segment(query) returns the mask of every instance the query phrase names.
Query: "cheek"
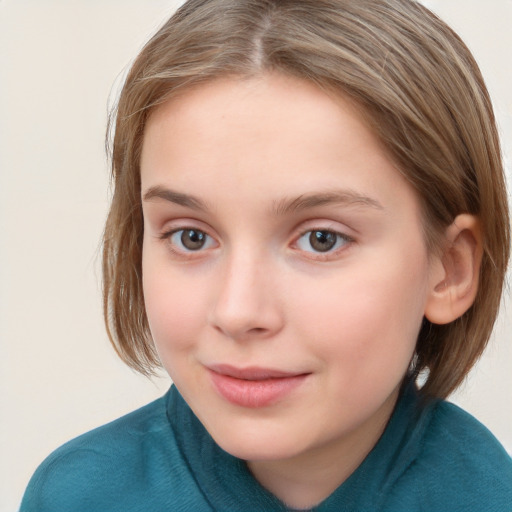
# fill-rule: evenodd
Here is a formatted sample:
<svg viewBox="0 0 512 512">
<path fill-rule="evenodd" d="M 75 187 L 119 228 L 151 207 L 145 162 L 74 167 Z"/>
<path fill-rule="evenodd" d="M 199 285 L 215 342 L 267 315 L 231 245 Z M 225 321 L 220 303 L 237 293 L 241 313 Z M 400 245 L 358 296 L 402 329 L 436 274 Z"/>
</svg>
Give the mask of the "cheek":
<svg viewBox="0 0 512 512">
<path fill-rule="evenodd" d="M 168 266 L 159 264 L 149 256 L 143 256 L 143 287 L 146 312 L 152 336 L 158 352 L 164 364 L 168 358 L 166 354 L 183 350 L 195 342 L 198 333 L 204 323 L 205 315 L 204 308 L 202 304 L 201 285 L 194 280 L 190 280 L 178 272 L 172 272 Z"/>
<path fill-rule="evenodd" d="M 303 293 L 295 295 L 303 302 L 297 307 L 302 330 L 312 342 L 313 350 L 321 351 L 322 358 L 340 364 L 347 375 L 373 379 L 376 373 L 386 369 L 391 373 L 405 372 L 412 356 L 423 315 L 426 284 L 426 265 L 395 260 L 371 266 L 367 261 L 350 267 L 350 272 L 344 273 L 336 279 L 322 281 L 315 289 L 316 293 L 305 301 Z"/>
</svg>

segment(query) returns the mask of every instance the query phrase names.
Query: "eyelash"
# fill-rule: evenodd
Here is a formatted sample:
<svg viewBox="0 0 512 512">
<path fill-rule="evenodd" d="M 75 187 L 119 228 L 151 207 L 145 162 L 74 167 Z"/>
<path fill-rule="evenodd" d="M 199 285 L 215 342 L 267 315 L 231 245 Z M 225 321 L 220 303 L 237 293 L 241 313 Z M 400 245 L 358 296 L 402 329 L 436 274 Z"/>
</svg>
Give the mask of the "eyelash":
<svg viewBox="0 0 512 512">
<path fill-rule="evenodd" d="M 295 250 L 310 254 L 309 258 L 325 261 L 331 259 L 348 248 L 355 240 L 351 237 L 343 233 L 331 229 L 319 228 L 311 228 L 303 231 L 300 236 L 295 239 L 292 246 L 299 247 Z M 159 238 L 167 242 L 171 251 L 175 254 L 184 257 L 197 257 L 205 250 L 211 248 L 211 243 L 216 240 L 204 230 L 192 227 L 180 227 L 180 228 L 169 230 L 159 235 Z M 183 247 L 182 237 L 187 231 L 199 234 L 205 238 L 205 243 L 195 250 L 189 248 Z M 316 250 L 311 246 L 314 241 L 311 236 L 316 233 L 325 238 L 334 237 L 334 245 L 328 248 L 324 251 Z M 299 242 L 309 234 L 309 244 L 312 250 L 305 249 L 300 247 Z M 180 241 L 173 241 L 173 237 L 181 233 Z M 178 248 L 179 243 L 182 247 Z"/>
<path fill-rule="evenodd" d="M 174 229 L 163 233 L 158 237 L 162 240 L 167 241 L 170 248 L 173 253 L 180 255 L 192 255 L 195 253 L 203 252 L 200 250 L 204 248 L 203 245 L 196 250 L 190 249 L 185 247 L 177 249 L 176 247 L 177 243 L 172 241 L 173 237 L 181 232 L 181 239 L 186 232 L 194 232 L 200 234 L 206 238 L 205 244 L 214 240 L 210 235 L 203 230 L 192 227 L 180 227 L 182 228 Z"/>
<path fill-rule="evenodd" d="M 312 254 L 315 259 L 326 260 L 336 256 L 341 252 L 347 249 L 355 240 L 351 237 L 343 233 L 331 229 L 319 228 L 312 228 L 304 231 L 296 240 L 294 243 L 297 247 L 300 241 L 308 235 L 308 242 L 311 248 L 314 241 L 313 234 L 321 234 L 325 238 L 330 236 L 335 238 L 333 246 L 324 251 L 316 250 L 309 250 L 299 247 L 299 250 Z"/>
</svg>

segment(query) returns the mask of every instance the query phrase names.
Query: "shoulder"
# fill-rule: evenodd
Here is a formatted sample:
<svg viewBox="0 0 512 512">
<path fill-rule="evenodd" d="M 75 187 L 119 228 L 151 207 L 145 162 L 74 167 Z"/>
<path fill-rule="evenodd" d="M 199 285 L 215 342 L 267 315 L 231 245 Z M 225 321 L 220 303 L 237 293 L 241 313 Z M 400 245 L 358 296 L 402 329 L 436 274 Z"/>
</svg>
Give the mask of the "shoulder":
<svg viewBox="0 0 512 512">
<path fill-rule="evenodd" d="M 429 428 L 424 437 L 424 443 L 422 453 L 422 459 L 431 464 L 438 460 L 446 463 L 447 473 L 456 479 L 458 474 L 463 474 L 466 482 L 473 480 L 471 486 L 489 485 L 496 490 L 502 489 L 512 493 L 512 460 L 503 447 L 490 431 L 475 418 L 457 406 L 447 402 L 440 402 L 433 410 L 432 417 Z"/>
<path fill-rule="evenodd" d="M 125 416 L 76 438 L 57 449 L 39 466 L 28 485 L 21 507 L 21 512 L 42 511 L 62 512 L 69 511 L 124 511 L 144 510 L 139 500 L 144 499 L 147 506 L 156 509 L 169 505 L 168 500 L 174 486 L 178 488 L 185 483 L 180 478 L 183 463 L 167 417 L 165 396 L 155 401 Z M 163 481 L 164 475 L 170 481 Z M 171 475 L 177 475 L 173 481 Z"/>
<path fill-rule="evenodd" d="M 429 419 L 424 426 L 424 432 L 418 438 L 417 454 L 398 482 L 398 488 L 415 490 L 415 499 L 421 503 L 419 510 L 434 511 L 438 510 L 463 511 L 481 510 L 494 511 L 510 511 L 512 506 L 512 460 L 491 432 L 472 416 L 455 405 L 442 400 L 429 409 Z"/>
</svg>

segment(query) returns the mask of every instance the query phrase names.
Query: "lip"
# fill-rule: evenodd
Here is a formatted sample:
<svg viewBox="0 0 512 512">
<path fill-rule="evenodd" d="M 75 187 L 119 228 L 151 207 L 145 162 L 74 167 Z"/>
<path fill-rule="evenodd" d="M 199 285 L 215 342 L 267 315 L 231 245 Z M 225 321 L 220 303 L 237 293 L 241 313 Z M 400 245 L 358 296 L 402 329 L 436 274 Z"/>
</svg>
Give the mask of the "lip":
<svg viewBox="0 0 512 512">
<path fill-rule="evenodd" d="M 258 408 L 272 405 L 281 400 L 291 393 L 307 379 L 310 373 L 297 373 L 258 367 L 237 368 L 229 365 L 216 365 L 207 367 L 214 387 L 219 394 L 230 403 L 243 407 L 252 408 Z"/>
</svg>

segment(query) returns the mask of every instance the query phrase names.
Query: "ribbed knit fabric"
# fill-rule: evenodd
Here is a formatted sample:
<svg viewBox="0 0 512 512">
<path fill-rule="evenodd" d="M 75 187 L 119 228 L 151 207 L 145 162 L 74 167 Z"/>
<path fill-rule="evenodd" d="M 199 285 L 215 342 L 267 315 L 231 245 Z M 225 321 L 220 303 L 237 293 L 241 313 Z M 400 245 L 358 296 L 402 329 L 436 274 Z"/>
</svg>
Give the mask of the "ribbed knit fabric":
<svg viewBox="0 0 512 512">
<path fill-rule="evenodd" d="M 21 512 L 97 512 L 230 511 L 285 511 L 287 507 L 258 484 L 244 462 L 228 454 L 217 446 L 173 386 L 165 396 L 130 414 L 81 436 L 59 448 L 42 463 L 30 481 L 21 506 Z M 399 401 L 387 427 L 377 444 L 355 472 L 330 496 L 316 507 L 315 511 L 462 512 L 512 512 L 512 460 L 491 433 L 471 416 L 452 404 L 440 400 L 421 408 L 415 389 L 410 385 Z"/>
</svg>

